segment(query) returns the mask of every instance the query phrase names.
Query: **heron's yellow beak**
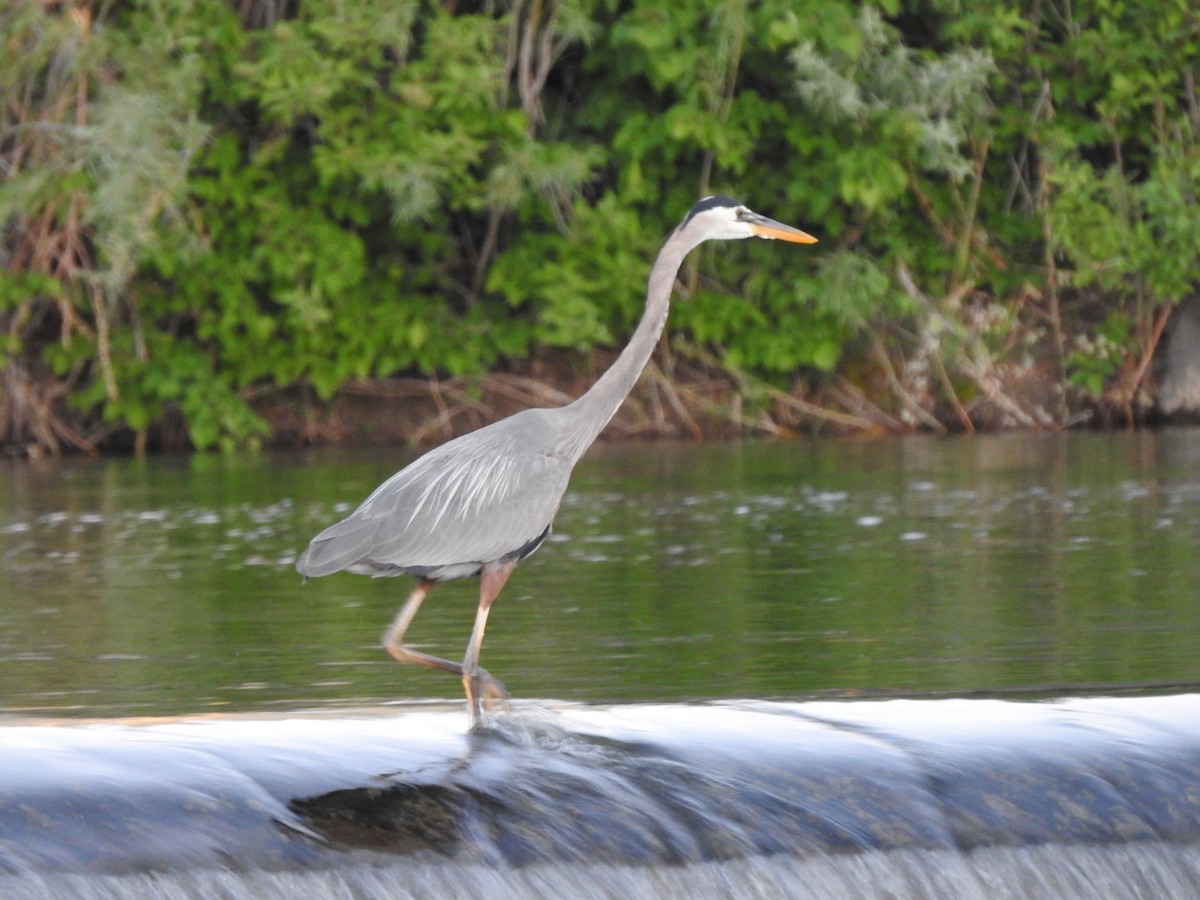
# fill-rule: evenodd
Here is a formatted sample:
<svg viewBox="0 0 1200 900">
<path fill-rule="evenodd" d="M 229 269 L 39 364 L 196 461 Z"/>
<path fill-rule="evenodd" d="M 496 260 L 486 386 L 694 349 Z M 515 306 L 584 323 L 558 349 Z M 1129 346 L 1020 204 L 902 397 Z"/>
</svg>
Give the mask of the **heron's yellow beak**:
<svg viewBox="0 0 1200 900">
<path fill-rule="evenodd" d="M 798 243 L 807 244 L 817 243 L 817 239 L 803 231 L 768 218 L 759 214 L 746 211 L 741 217 L 749 226 L 755 236 L 767 239 L 775 239 Z"/>
<path fill-rule="evenodd" d="M 757 237 L 775 239 L 804 244 L 810 244 L 819 242 L 817 238 L 802 231 L 785 225 L 777 224 L 771 226 L 757 225 L 750 226 Z"/>
</svg>

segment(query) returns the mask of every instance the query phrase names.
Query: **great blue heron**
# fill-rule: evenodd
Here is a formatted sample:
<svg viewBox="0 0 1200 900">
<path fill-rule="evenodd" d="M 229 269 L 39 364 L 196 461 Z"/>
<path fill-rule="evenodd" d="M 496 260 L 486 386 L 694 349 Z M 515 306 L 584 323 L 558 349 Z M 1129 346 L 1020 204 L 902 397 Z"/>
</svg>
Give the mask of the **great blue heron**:
<svg viewBox="0 0 1200 900">
<path fill-rule="evenodd" d="M 319 533 L 297 561 L 296 568 L 306 579 L 343 571 L 380 577 L 406 575 L 417 578 L 416 586 L 383 637 L 383 647 L 398 661 L 446 670 L 462 677 L 472 724 L 478 719 L 482 707 L 507 698 L 503 686 L 478 664 L 489 609 L 518 562 L 536 550 L 549 533 L 574 466 L 616 412 L 648 362 L 666 321 L 674 281 L 685 255 L 703 241 L 756 237 L 814 244 L 816 238 L 758 214 L 728 197 L 714 196 L 697 203 L 665 242 L 650 273 L 644 314 L 628 345 L 608 371 L 579 399 L 561 408 L 525 410 L 433 449 L 384 482 L 350 516 Z M 480 575 L 479 606 L 462 664 L 417 651 L 404 643 L 404 636 L 427 593 L 440 581 Z"/>
</svg>

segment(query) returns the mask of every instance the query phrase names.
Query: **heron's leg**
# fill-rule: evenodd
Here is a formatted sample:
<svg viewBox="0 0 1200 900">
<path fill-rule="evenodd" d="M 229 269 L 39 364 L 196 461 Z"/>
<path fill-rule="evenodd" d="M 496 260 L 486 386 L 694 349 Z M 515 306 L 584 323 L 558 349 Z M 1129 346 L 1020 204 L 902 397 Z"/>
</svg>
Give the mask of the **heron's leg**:
<svg viewBox="0 0 1200 900">
<path fill-rule="evenodd" d="M 382 645 L 389 654 L 400 663 L 422 665 L 443 670 L 461 676 L 464 672 L 460 664 L 437 657 L 412 649 L 403 643 L 404 636 L 425 597 L 437 582 L 426 580 L 420 580 L 382 638 Z"/>
<path fill-rule="evenodd" d="M 479 665 L 480 652 L 490 607 L 504 586 L 516 564 L 514 560 L 493 567 L 485 566 L 481 573 L 480 600 L 473 629 L 461 669 L 471 722 L 477 721 L 482 708 L 490 708 L 507 700 L 508 695 L 503 685 Z"/>
</svg>

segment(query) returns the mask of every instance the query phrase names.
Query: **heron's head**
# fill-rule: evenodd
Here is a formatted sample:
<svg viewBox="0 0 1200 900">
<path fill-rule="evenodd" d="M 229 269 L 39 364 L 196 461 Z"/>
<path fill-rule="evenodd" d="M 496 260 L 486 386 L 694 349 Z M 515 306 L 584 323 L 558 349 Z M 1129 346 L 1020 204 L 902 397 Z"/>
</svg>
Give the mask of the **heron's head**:
<svg viewBox="0 0 1200 900">
<path fill-rule="evenodd" d="M 698 243 L 707 240 L 730 240 L 756 237 L 808 244 L 817 242 L 816 238 L 804 232 L 756 213 L 738 201 L 722 196 L 711 196 L 702 200 L 693 207 L 679 227 L 681 231 L 687 232 Z"/>
</svg>

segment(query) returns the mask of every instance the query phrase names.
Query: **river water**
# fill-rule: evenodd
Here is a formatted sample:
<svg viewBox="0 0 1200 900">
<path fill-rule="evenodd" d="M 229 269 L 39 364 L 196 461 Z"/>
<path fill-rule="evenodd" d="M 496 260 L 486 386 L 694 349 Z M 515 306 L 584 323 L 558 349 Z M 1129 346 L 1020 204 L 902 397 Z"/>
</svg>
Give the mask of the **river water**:
<svg viewBox="0 0 1200 900">
<path fill-rule="evenodd" d="M 513 713 L 468 734 L 458 682 L 440 672 L 397 666 L 378 647 L 379 636 L 410 587 L 404 580 L 337 575 L 302 584 L 293 562 L 314 533 L 342 516 L 409 458 L 402 452 L 363 451 L 0 464 L 0 896 L 17 898 L 409 896 L 1080 898 L 1195 897 L 1200 881 L 1195 825 L 1200 665 L 1200 431 L 596 447 L 579 466 L 549 542 L 521 565 L 492 611 L 483 662 L 514 694 Z M 472 625 L 475 583 L 439 585 L 408 634 L 424 650 L 457 658 Z"/>
<path fill-rule="evenodd" d="M 483 661 L 515 697 L 597 702 L 971 695 L 1026 697 L 1194 690 L 1200 681 L 1200 431 L 1172 430 L 1115 434 L 992 435 L 967 438 L 599 446 L 579 465 L 549 542 L 519 567 L 491 614 Z M 346 513 L 410 456 L 396 450 L 3 464 L 0 478 L 0 713 L 84 717 L 267 711 L 461 699 L 461 686 L 440 672 L 398 666 L 378 649 L 378 637 L 409 589 L 408 580 L 337 575 L 302 584 L 292 565 L 311 536 Z M 426 602 L 408 637 L 431 653 L 461 655 L 475 611 L 474 581 L 441 585 Z"/>
</svg>

